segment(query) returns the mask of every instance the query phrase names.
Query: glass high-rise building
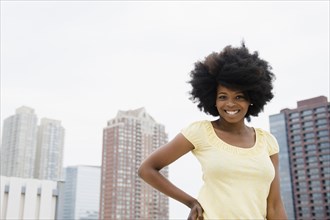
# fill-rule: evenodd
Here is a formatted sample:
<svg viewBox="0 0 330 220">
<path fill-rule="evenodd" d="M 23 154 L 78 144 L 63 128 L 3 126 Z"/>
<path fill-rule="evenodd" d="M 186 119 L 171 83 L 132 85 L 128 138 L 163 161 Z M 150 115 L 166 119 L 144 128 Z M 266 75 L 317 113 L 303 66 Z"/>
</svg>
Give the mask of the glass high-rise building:
<svg viewBox="0 0 330 220">
<path fill-rule="evenodd" d="M 101 219 L 169 219 L 169 201 L 168 197 L 149 186 L 138 177 L 137 172 L 139 166 L 144 158 L 157 148 L 167 142 L 167 136 L 164 126 L 158 123 L 148 114 L 144 108 L 126 111 L 119 111 L 116 117 L 108 121 L 107 126 L 103 131 L 103 144 L 101 180 L 100 218 Z M 168 177 L 168 168 L 165 168 L 160 171 L 164 176 Z"/>
<path fill-rule="evenodd" d="M 289 149 L 287 135 L 286 123 L 285 114 L 279 113 L 281 114 L 273 115 L 269 116 L 270 126 L 270 131 L 276 138 L 278 142 L 280 149 L 280 156 L 279 154 L 280 161 L 280 165 L 279 170 L 281 181 L 281 194 L 284 205 L 287 213 L 288 219 L 292 220 L 295 219 L 294 210 L 293 194 L 291 174 L 290 160 L 289 155 Z"/>
<path fill-rule="evenodd" d="M 280 147 L 280 165 L 281 191 L 284 203 L 290 219 L 303 219 L 307 220 L 314 219 L 330 219 L 330 104 L 325 96 L 317 97 L 297 102 L 297 108 L 293 109 L 284 109 L 278 114 L 270 115 L 270 130 L 278 140 Z"/>
<path fill-rule="evenodd" d="M 70 166 L 65 169 L 65 180 L 62 184 L 60 188 L 60 192 L 59 201 L 56 219 L 61 220 L 94 220 L 99 219 L 99 212 L 100 190 L 100 179 L 101 171 L 99 166 L 92 166 L 81 165 L 77 166 Z"/>
<path fill-rule="evenodd" d="M 46 118 L 42 118 L 39 126 L 38 127 L 38 132 L 37 147 L 35 165 L 35 178 L 41 179 L 54 180 L 56 181 L 61 179 L 61 174 L 63 162 L 64 133 L 64 129 L 61 124 L 61 121 Z"/>
<path fill-rule="evenodd" d="M 9 117 L 4 120 L 2 137 L 1 156 L 1 175 L 11 177 L 34 178 L 52 180 L 56 181 L 61 179 L 61 174 L 63 157 L 64 137 L 64 129 L 61 125 L 61 122 L 57 120 L 42 118 L 39 127 L 38 124 L 38 119 L 33 108 L 23 106 L 15 110 L 16 114 Z"/>
<path fill-rule="evenodd" d="M 4 120 L 2 136 L 1 157 L 1 175 L 10 177 L 11 176 L 15 177 L 30 178 L 34 178 L 35 160 L 36 155 L 37 133 L 37 117 L 33 109 L 25 106 L 16 109 L 15 115 L 9 117 Z"/>
</svg>

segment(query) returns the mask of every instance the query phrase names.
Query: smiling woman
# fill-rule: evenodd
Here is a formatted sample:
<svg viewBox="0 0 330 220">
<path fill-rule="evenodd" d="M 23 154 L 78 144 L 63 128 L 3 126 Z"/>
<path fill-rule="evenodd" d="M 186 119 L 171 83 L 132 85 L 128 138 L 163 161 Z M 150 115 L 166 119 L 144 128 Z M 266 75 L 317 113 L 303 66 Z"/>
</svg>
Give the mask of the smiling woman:
<svg viewBox="0 0 330 220">
<path fill-rule="evenodd" d="M 268 63 L 260 58 L 257 52 L 250 54 L 243 42 L 242 47 L 236 48 L 229 46 L 219 53 L 212 53 L 203 61 L 196 62 L 195 67 L 190 73 L 191 78 L 189 82 L 192 86 L 191 99 L 198 103 L 198 108 L 208 114 L 218 117 L 218 119 L 213 121 L 202 120 L 194 122 L 182 130 L 173 140 L 154 151 L 141 165 L 139 169 L 139 175 L 149 184 L 160 191 L 184 204 L 190 208 L 189 219 L 288 219 L 280 195 L 280 183 L 278 169 L 278 157 L 279 147 L 275 138 L 265 130 L 249 127 L 245 123 L 245 119 L 249 120 L 250 116 L 257 116 L 267 102 L 273 98 L 272 83 L 274 76 Z M 197 199 L 178 188 L 162 175 L 159 171 L 190 151 L 195 155 L 202 167 L 204 183 Z"/>
</svg>

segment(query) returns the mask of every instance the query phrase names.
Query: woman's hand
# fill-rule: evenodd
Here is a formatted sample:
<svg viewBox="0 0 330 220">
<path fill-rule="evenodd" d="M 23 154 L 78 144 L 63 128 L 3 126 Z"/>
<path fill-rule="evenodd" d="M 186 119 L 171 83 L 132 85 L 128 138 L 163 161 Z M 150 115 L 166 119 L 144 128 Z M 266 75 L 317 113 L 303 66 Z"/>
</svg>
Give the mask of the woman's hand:
<svg viewBox="0 0 330 220">
<path fill-rule="evenodd" d="M 146 182 L 153 187 L 159 191 L 172 198 L 182 203 L 191 209 L 188 219 L 191 220 L 203 220 L 203 210 L 197 199 L 191 196 L 173 184 L 159 172 L 162 168 L 167 166 L 172 163 L 179 158 L 194 149 L 194 147 L 180 132 L 173 140 L 162 146 L 156 150 L 145 159 L 140 166 L 138 170 L 138 175 Z"/>
<path fill-rule="evenodd" d="M 192 204 L 191 209 L 191 210 L 188 217 L 188 220 L 201 220 L 205 219 L 203 217 L 203 209 L 199 202 L 197 201 L 196 201 Z"/>
</svg>

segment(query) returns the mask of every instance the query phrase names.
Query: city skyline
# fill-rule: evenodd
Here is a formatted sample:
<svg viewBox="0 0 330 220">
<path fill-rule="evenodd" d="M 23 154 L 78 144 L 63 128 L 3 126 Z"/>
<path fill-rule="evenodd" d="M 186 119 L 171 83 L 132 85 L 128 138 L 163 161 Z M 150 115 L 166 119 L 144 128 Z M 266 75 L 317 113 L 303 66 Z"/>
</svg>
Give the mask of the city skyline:
<svg viewBox="0 0 330 220">
<path fill-rule="evenodd" d="M 295 107 L 296 100 L 302 100 L 322 95 L 329 96 L 329 1 L 255 2 L 242 1 L 178 2 L 163 2 L 69 1 L 1 1 L 1 121 L 12 114 L 17 107 L 24 105 L 34 107 L 37 115 L 59 119 L 66 129 L 65 146 L 63 162 L 65 166 L 84 164 L 101 166 L 102 130 L 108 119 L 115 117 L 117 110 L 128 110 L 143 107 L 160 123 L 164 124 L 170 140 L 184 127 L 194 120 L 213 118 L 199 111 L 195 104 L 189 100 L 189 73 L 196 61 L 202 59 L 211 52 L 220 50 L 227 45 L 239 46 L 243 38 L 250 51 L 259 51 L 259 55 L 270 63 L 276 78 L 274 85 L 275 97 L 265 108 L 258 118 L 252 118 L 251 126 L 268 129 L 268 115 L 278 113 L 281 109 Z M 196 195 L 201 184 L 200 166 L 190 153 L 169 167 L 170 179 L 189 193 Z M 186 218 L 188 209 L 175 201 L 170 200 L 171 218 Z M 185 182 L 190 177 L 191 182 Z"/>
<path fill-rule="evenodd" d="M 1 175 L 12 177 L 33 178 L 58 181 L 62 179 L 61 173 L 63 164 L 63 154 L 65 129 L 61 125 L 61 121 L 44 117 L 39 120 L 38 116 L 33 108 L 26 106 L 22 106 L 17 108 L 14 114 L 4 119 L 2 130 L 1 148 Z"/>
</svg>

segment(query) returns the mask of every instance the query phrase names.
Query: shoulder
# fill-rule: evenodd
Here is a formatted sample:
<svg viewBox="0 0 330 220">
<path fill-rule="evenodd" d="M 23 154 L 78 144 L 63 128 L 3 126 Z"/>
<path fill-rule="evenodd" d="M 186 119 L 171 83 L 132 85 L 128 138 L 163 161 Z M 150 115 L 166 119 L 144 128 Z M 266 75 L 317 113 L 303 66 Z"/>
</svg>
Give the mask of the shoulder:
<svg viewBox="0 0 330 220">
<path fill-rule="evenodd" d="M 186 134 L 184 133 L 195 132 L 200 131 L 207 128 L 210 123 L 209 121 L 205 120 L 201 120 L 199 121 L 195 121 L 191 123 L 185 127 L 181 130 L 181 133 Z"/>
<path fill-rule="evenodd" d="M 256 130 L 260 136 L 260 137 L 267 148 L 270 156 L 274 154 L 279 153 L 279 145 L 277 141 L 277 140 L 274 135 L 270 133 L 270 132 L 263 129 L 257 128 Z"/>
<path fill-rule="evenodd" d="M 276 140 L 275 136 L 268 131 L 260 128 L 256 128 L 256 129 L 262 136 L 268 140 L 268 139 L 273 141 L 277 141 Z"/>
<path fill-rule="evenodd" d="M 201 121 L 196 121 L 191 123 L 181 130 L 181 134 L 187 139 L 196 147 L 201 143 L 207 133 L 208 130 L 210 126 L 211 122 L 206 120 L 199 120 Z"/>
</svg>

